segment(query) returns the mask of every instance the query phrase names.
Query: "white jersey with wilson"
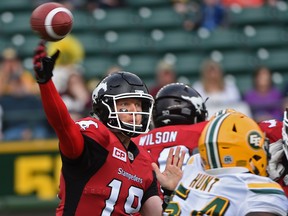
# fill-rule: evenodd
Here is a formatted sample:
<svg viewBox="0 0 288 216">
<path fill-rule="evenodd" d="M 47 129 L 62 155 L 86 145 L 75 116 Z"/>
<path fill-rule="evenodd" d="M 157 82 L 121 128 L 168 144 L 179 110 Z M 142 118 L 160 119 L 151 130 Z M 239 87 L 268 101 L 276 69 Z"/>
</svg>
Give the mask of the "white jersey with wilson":
<svg viewBox="0 0 288 216">
<path fill-rule="evenodd" d="M 164 215 L 187 215 L 196 216 L 200 215 L 215 216 L 244 216 L 250 212 L 267 212 L 276 214 L 286 216 L 288 211 L 288 201 L 280 185 L 267 177 L 262 177 L 249 173 L 247 169 L 243 167 L 229 168 L 223 168 L 204 171 L 204 170 L 201 164 L 201 159 L 199 153 L 190 158 L 186 167 L 182 178 L 177 187 L 169 204 L 165 210 Z"/>
</svg>

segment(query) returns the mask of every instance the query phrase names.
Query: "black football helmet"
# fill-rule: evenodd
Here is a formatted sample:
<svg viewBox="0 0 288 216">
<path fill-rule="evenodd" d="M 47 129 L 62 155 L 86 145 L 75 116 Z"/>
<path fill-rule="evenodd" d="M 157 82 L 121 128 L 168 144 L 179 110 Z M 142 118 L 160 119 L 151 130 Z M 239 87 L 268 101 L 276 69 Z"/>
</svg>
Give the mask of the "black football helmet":
<svg viewBox="0 0 288 216">
<path fill-rule="evenodd" d="M 193 88 L 185 84 L 181 83 L 173 83 L 165 86 L 160 89 L 155 98 L 155 103 L 153 111 L 153 122 L 155 127 L 167 126 L 168 125 L 192 124 L 204 121 L 207 119 L 208 113 L 206 109 L 205 102 L 202 98 L 200 94 Z"/>
<path fill-rule="evenodd" d="M 119 130 L 127 136 L 131 137 L 135 137 L 140 134 L 148 132 L 150 124 L 151 119 L 154 100 L 152 96 L 149 94 L 146 86 L 140 78 L 136 75 L 132 73 L 123 71 L 118 71 L 120 72 L 113 73 L 105 78 L 97 85 L 92 94 L 92 98 L 93 106 L 92 116 L 99 118 L 106 126 L 112 129 Z M 124 98 L 137 98 L 141 99 L 142 105 L 142 112 L 128 112 L 127 110 L 123 110 L 117 111 L 116 106 L 116 101 Z M 134 122 L 133 124 L 126 122 L 121 121 L 118 115 L 125 112 L 133 115 Z M 140 125 L 135 124 L 135 119 L 136 115 L 142 115 L 142 121 Z"/>
</svg>

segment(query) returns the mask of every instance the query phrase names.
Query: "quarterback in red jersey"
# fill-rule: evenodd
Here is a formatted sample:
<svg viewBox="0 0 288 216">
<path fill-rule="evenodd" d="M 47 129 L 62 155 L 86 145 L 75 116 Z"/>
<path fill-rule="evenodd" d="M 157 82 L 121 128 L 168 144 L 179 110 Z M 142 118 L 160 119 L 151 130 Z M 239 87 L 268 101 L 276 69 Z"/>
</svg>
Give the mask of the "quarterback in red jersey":
<svg viewBox="0 0 288 216">
<path fill-rule="evenodd" d="M 173 83 L 167 85 L 160 89 L 155 98 L 155 103 L 153 111 L 153 118 L 154 128 L 146 134 L 134 138 L 133 141 L 137 144 L 144 147 L 152 156 L 162 172 L 165 168 L 168 155 L 170 148 L 175 148 L 178 146 L 187 153 L 184 160 L 184 164 L 191 155 L 197 151 L 198 144 L 198 140 L 202 131 L 206 124 L 207 112 L 205 102 L 197 91 L 193 88 L 182 83 Z"/>
<path fill-rule="evenodd" d="M 152 159 L 148 153 L 131 141 L 131 137 L 148 132 L 154 99 L 148 92 L 146 86 L 139 77 L 132 73 L 120 71 L 107 76 L 97 85 L 92 94 L 93 106 L 91 116 L 75 122 L 71 118 L 67 109 L 56 89 L 51 79 L 55 61 L 59 54 L 59 50 L 50 57 L 46 56 L 45 42 L 41 41 L 36 50 L 34 57 L 34 68 L 36 79 L 39 84 L 43 105 L 48 121 L 54 129 L 59 139 L 59 145 L 62 161 L 59 198 L 61 200 L 56 212 L 56 216 L 69 215 L 76 215 L 80 216 L 87 215 L 132 215 L 140 213 L 147 216 L 160 215 L 162 211 L 162 201 L 159 195 L 158 185 L 151 165 Z"/>
</svg>

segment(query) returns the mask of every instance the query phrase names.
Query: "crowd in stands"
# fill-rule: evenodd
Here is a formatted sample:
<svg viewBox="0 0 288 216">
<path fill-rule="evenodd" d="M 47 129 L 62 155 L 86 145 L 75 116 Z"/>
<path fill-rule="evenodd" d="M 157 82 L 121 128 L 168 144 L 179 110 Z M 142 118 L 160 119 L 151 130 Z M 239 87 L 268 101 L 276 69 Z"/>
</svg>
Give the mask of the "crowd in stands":
<svg viewBox="0 0 288 216">
<path fill-rule="evenodd" d="M 253 85 L 251 89 L 241 92 L 234 79 L 227 75 L 228 71 L 224 71 L 217 61 L 208 58 L 203 62 L 199 62 L 199 79 L 190 83 L 206 100 L 212 116 L 214 111 L 223 108 L 236 108 L 259 121 L 274 118 L 281 120 L 283 111 L 287 100 L 287 89 L 279 89 L 273 82 L 273 71 L 264 65 L 256 69 L 253 75 L 251 71 L 251 81 L 253 78 Z M 22 59 L 18 57 L 17 53 L 12 47 L 1 51 L 0 78 L 0 140 L 17 140 L 44 139 L 56 136 L 44 116 L 41 102 L 39 98 L 39 90 L 31 72 L 26 70 L 23 65 Z M 91 111 L 91 92 L 97 84 L 99 76 L 92 80 L 85 80 L 84 74 L 86 69 L 81 65 L 85 56 L 85 51 L 81 43 L 72 34 L 57 43 L 50 43 L 47 47 L 50 55 L 57 49 L 62 50 L 59 59 L 56 63 L 53 80 L 72 116 L 75 121 Z M 192 31 L 198 28 L 205 28 L 211 31 L 219 27 L 229 27 L 229 18 L 225 8 L 237 5 L 243 7 L 257 7 L 265 5 L 275 6 L 279 0 L 210 0 L 199 1 L 177 0 L 171 0 L 171 6 L 178 12 L 184 15 L 183 30 Z M 167 84 L 179 81 L 176 68 L 171 63 L 161 60 L 155 67 L 155 82 L 149 86 L 151 94 L 155 97 L 160 88 Z M 84 8 L 91 11 L 98 7 L 108 9 L 127 6 L 124 0 L 89 0 L 85 1 L 77 0 L 58 1 L 71 9 Z M 108 70 L 103 72 L 103 76 L 121 69 L 116 63 Z M 40 0 L 33 3 L 38 4 L 46 2 Z"/>
</svg>

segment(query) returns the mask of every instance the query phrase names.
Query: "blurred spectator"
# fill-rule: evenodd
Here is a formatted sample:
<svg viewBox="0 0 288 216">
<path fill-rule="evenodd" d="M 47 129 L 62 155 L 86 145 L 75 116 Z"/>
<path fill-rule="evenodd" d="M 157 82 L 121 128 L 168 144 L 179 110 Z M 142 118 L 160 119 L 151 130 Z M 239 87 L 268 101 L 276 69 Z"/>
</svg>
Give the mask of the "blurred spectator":
<svg viewBox="0 0 288 216">
<path fill-rule="evenodd" d="M 226 104 L 233 103 L 241 100 L 240 92 L 237 86 L 234 81 L 226 77 L 225 77 L 224 73 L 220 64 L 212 60 L 208 59 L 203 62 L 202 64 L 200 76 L 200 80 L 195 82 L 193 86 L 202 96 L 204 99 L 209 97 L 208 103 L 213 102 L 211 103 Z"/>
<path fill-rule="evenodd" d="M 225 9 L 221 3 L 221 1 L 219 0 L 203 0 L 203 2 L 201 5 L 201 10 L 200 15 L 201 13 L 199 24 L 200 22 L 200 27 L 205 28 L 209 30 L 212 30 L 218 27 L 219 26 L 223 26 L 226 24 L 227 20 L 227 15 Z"/>
<path fill-rule="evenodd" d="M 46 138 L 50 136 L 49 126 L 44 115 L 41 102 L 39 98 L 39 88 L 36 84 L 32 75 L 29 71 L 25 70 L 23 66 L 20 58 L 18 58 L 16 51 L 11 48 L 7 48 L 2 53 L 0 72 L 0 105 L 2 106 L 4 115 L 3 116 L 3 140 L 16 140 L 25 139 L 25 140 L 37 138 Z"/>
<path fill-rule="evenodd" d="M 17 51 L 12 48 L 8 48 L 4 50 L 3 50 L 1 58 L 0 75 L 0 97 L 1 95 L 20 94 L 20 95 L 27 94 L 38 94 L 39 92 L 39 88 L 36 84 L 34 80 L 33 75 L 27 70 L 23 67 L 21 59 L 17 56 Z"/>
<path fill-rule="evenodd" d="M 243 7 L 260 7 L 264 5 L 265 1 L 266 0 L 222 0 L 222 4 L 226 7 L 236 7 L 234 6 Z"/>
<path fill-rule="evenodd" d="M 250 112 L 249 106 L 241 101 L 241 96 L 240 91 L 237 86 L 234 80 L 229 77 L 230 76 L 225 76 L 224 72 L 220 64 L 210 59 L 207 59 L 202 63 L 201 68 L 200 79 L 191 85 L 202 95 L 204 100 L 207 99 L 206 103 L 209 115 L 223 108 L 234 108 L 240 111 L 249 116 Z"/>
<path fill-rule="evenodd" d="M 244 100 L 250 105 L 252 112 L 253 117 L 257 122 L 264 120 L 271 119 L 275 119 L 282 120 L 283 112 L 282 106 L 283 100 L 283 96 L 280 90 L 276 88 L 273 84 L 272 73 L 269 68 L 262 66 L 255 71 L 253 78 L 253 88 L 244 93 Z"/>
<path fill-rule="evenodd" d="M 184 29 L 188 31 L 194 30 L 198 28 L 203 28 L 207 29 L 211 31 L 219 26 L 226 26 L 227 22 L 227 13 L 220 0 L 204 0 L 199 2 L 195 1 L 191 1 L 187 2 L 183 1 L 178 1 L 174 2 L 174 9 L 178 12 L 184 15 Z"/>
<path fill-rule="evenodd" d="M 70 34 L 63 39 L 57 42 L 50 43 L 47 45 L 47 49 L 48 55 L 52 55 L 58 48 L 60 51 L 60 55 L 56 62 L 54 70 L 52 79 L 56 87 L 68 109 L 73 119 L 76 120 L 83 116 L 86 111 L 88 107 L 90 107 L 91 100 L 89 91 L 84 79 L 83 74 L 82 64 L 85 54 L 83 46 L 79 40 L 74 36 Z"/>
<path fill-rule="evenodd" d="M 172 64 L 170 64 L 164 61 L 160 61 L 157 66 L 156 69 L 156 78 L 155 76 L 156 82 L 154 86 L 150 87 L 149 92 L 153 97 L 155 97 L 158 91 L 164 86 L 171 83 L 176 82 L 177 82 L 177 78 L 175 70 Z"/>
</svg>

